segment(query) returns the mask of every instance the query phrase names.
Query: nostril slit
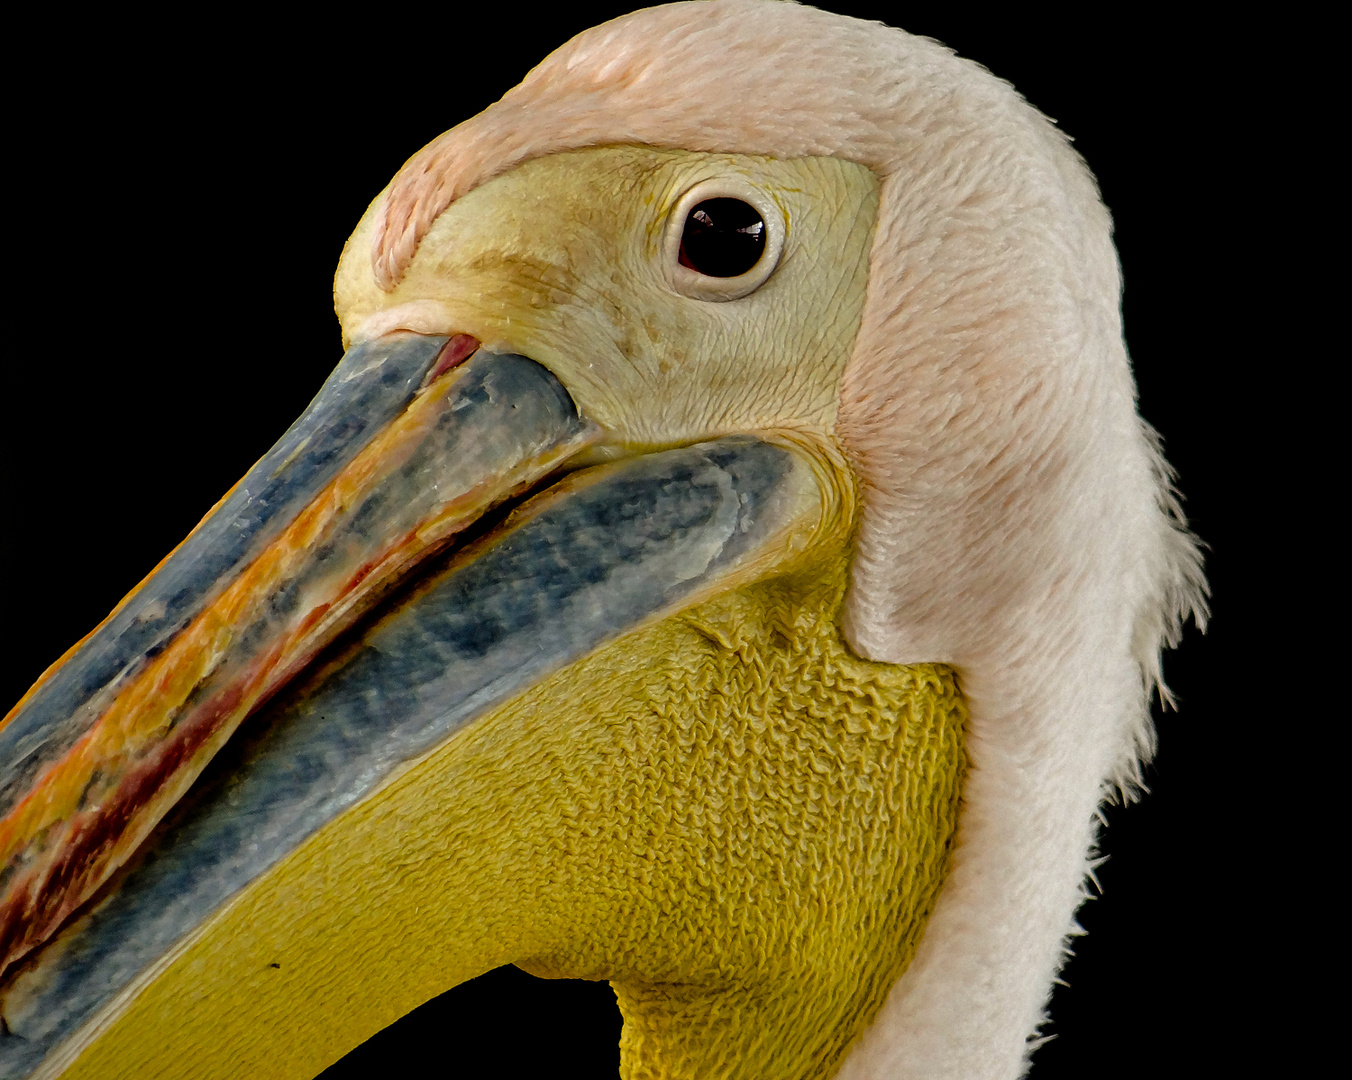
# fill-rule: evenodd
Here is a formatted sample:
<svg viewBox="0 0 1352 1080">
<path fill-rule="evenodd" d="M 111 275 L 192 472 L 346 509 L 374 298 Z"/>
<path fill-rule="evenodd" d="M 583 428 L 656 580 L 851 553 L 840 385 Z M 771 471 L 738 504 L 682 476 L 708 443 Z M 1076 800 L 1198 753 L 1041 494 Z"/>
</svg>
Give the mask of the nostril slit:
<svg viewBox="0 0 1352 1080">
<path fill-rule="evenodd" d="M 424 386 L 429 385 L 448 371 L 456 367 L 478 350 L 480 346 L 479 340 L 471 335 L 460 333 L 451 337 L 443 347 L 424 382 Z"/>
</svg>

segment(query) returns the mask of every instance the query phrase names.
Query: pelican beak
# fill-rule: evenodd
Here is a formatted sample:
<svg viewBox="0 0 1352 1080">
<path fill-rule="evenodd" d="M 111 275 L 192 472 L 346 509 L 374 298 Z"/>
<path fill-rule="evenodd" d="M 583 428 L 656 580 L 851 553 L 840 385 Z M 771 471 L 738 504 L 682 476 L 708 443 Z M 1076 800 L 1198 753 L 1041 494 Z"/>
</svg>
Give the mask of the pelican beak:
<svg viewBox="0 0 1352 1080">
<path fill-rule="evenodd" d="M 335 306 L 352 348 L 303 418 L 129 599 L 28 694 L 0 731 L 0 928 L 8 969 L 0 983 L 0 1080 L 140 1080 L 145 1077 L 313 1076 L 365 1038 L 444 990 L 506 963 L 546 976 L 610 980 L 625 1018 L 629 1072 L 722 1075 L 735 1057 L 744 1076 L 812 1075 L 845 1054 L 909 962 L 945 875 L 964 769 L 964 707 L 952 671 L 871 662 L 850 650 L 841 630 L 860 490 L 834 424 L 863 309 L 880 180 L 864 166 L 835 159 L 782 160 L 600 145 L 531 160 L 473 188 L 441 212 L 392 289 L 377 280 L 372 237 L 395 188 L 376 199 L 349 241 L 335 278 Z M 711 193 L 738 192 L 771 236 L 742 281 L 700 274 L 678 261 L 687 207 Z"/>
<path fill-rule="evenodd" d="M 598 645 L 770 556 L 782 560 L 822 518 L 818 486 L 807 458 L 787 446 L 743 436 L 628 458 L 585 470 L 603 436 L 553 374 L 525 356 L 487 352 L 469 335 L 429 336 L 400 332 L 353 347 L 294 426 L 108 619 L 43 676 L 0 727 L 1 942 L 7 977 L 2 1074 L 21 1075 L 45 1059 L 48 1072 L 73 1056 L 139 977 L 157 966 L 238 891 L 337 815 L 374 791 L 394 769 L 438 747 L 460 726 Z M 219 780 L 184 796 L 241 724 L 382 600 L 387 608 L 327 664 L 282 695 L 218 761 Z M 545 489 L 506 516 L 493 510 L 535 488 Z M 413 591 L 397 591 L 415 566 L 431 574 Z M 44 948 L 82 904 L 84 912 Z"/>
<path fill-rule="evenodd" d="M 5 723 L 0 858 L 5 883 L 0 905 L 0 967 L 6 967 L 42 941 L 122 863 L 247 716 L 409 570 L 501 501 L 541 478 L 594 437 L 560 384 L 540 366 L 520 357 L 483 354 L 461 367 L 478 344 L 472 339 L 400 335 L 352 349 L 296 424 L 112 616 L 36 685 Z"/>
</svg>

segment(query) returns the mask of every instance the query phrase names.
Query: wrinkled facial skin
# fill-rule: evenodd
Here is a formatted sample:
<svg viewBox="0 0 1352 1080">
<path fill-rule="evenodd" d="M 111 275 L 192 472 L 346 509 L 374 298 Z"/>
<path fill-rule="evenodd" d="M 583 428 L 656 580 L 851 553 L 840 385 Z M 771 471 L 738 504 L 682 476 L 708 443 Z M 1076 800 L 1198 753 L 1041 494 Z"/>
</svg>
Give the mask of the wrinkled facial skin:
<svg viewBox="0 0 1352 1080">
<path fill-rule="evenodd" d="M 835 159 L 779 160 L 631 147 L 606 147 L 564 153 L 526 163 L 470 192 L 443 212 L 424 239 L 410 268 L 393 293 L 381 292 L 371 272 L 370 249 L 377 200 L 347 244 L 335 281 L 336 304 L 347 342 L 393 329 L 474 334 L 490 348 L 528 355 L 558 375 L 585 415 L 605 428 L 615 446 L 664 447 L 737 432 L 789 429 L 828 436 L 835 418 L 840 382 L 859 325 L 879 189 L 876 176 L 863 166 Z M 694 184 L 724 177 L 740 178 L 768 197 L 786 219 L 784 249 L 773 275 L 753 293 L 728 303 L 691 300 L 669 284 L 663 242 L 671 209 Z"/>
<path fill-rule="evenodd" d="M 63 1055 L 75 1077 L 222 1076 L 243 1070 L 304 1078 L 427 998 L 492 967 L 514 962 L 543 975 L 612 979 L 625 1014 L 624 1076 L 831 1076 L 910 959 L 946 872 L 965 764 L 965 706 L 949 669 L 868 663 L 851 654 L 838 629 L 857 505 L 856 483 L 833 432 L 841 379 L 860 323 L 879 188 L 868 169 L 835 159 L 778 160 L 618 146 L 582 150 L 529 162 L 476 188 L 441 214 L 393 292 L 376 287 L 369 260 L 377 200 L 347 245 L 334 288 L 347 345 L 400 331 L 477 337 L 489 351 L 527 356 L 552 371 L 600 436 L 583 465 L 737 434 L 778 442 L 806 460 L 815 488 L 795 550 L 766 553 L 688 609 L 638 627 L 474 721 L 311 836 L 227 902 L 106 1011 L 87 1042 Z M 670 231 L 694 185 L 728 182 L 754 190 L 777 232 L 777 263 L 761 287 L 726 302 L 690 296 L 674 283 Z M 7 1006 L 17 1017 L 41 990 L 41 977 L 21 979 Z"/>
</svg>

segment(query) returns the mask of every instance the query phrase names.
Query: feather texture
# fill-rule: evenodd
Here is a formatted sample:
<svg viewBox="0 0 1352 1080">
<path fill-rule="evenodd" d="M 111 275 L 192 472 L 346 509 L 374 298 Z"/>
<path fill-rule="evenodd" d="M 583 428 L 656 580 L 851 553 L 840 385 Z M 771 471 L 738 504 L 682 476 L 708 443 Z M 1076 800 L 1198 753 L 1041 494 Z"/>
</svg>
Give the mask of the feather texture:
<svg viewBox="0 0 1352 1080">
<path fill-rule="evenodd" d="M 1184 618 L 1205 621 L 1205 587 L 1197 544 L 1187 530 L 1155 435 L 1138 417 L 1120 320 L 1120 284 L 1109 219 L 1089 172 L 1063 135 L 1001 80 L 932 41 L 882 26 L 773 0 L 717 0 L 648 9 L 589 30 L 553 53 L 497 104 L 434 141 L 407 163 L 383 198 L 372 253 L 377 281 L 392 288 L 438 214 L 467 190 L 527 159 L 581 146 L 624 143 L 789 157 L 833 155 L 869 166 L 884 184 L 864 315 L 842 390 L 837 432 L 863 485 L 863 513 L 845 620 L 846 638 L 866 658 L 897 663 L 953 663 L 971 703 L 969 776 L 954 866 L 914 963 L 841 1073 L 842 1077 L 1006 1078 L 1024 1071 L 1093 858 L 1097 806 L 1115 792 L 1129 793 L 1152 746 L 1147 697 L 1159 681 L 1159 651 L 1175 642 Z"/>
</svg>

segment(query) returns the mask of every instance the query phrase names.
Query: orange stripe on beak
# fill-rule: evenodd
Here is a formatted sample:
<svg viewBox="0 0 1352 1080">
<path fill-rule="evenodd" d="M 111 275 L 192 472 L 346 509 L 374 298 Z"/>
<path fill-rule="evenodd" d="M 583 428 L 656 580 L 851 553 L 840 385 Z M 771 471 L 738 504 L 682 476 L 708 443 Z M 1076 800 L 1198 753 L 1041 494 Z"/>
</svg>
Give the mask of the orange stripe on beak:
<svg viewBox="0 0 1352 1080">
<path fill-rule="evenodd" d="M 479 354 L 482 362 L 463 364 L 478 342 L 459 334 L 434 359 L 423 387 L 394 419 L 362 446 L 231 580 L 216 583 L 217 591 L 157 654 L 149 654 L 92 699 L 94 719 L 64 752 L 50 760 L 0 823 L 0 971 L 42 942 L 129 857 L 246 717 L 418 564 L 499 503 L 527 489 L 595 439 L 552 376 L 526 359 Z M 540 407 L 521 410 L 514 395 L 522 382 L 541 381 Z M 275 471 L 285 470 L 307 444 L 302 440 Z"/>
</svg>

